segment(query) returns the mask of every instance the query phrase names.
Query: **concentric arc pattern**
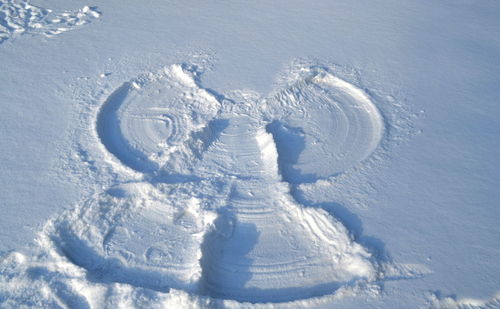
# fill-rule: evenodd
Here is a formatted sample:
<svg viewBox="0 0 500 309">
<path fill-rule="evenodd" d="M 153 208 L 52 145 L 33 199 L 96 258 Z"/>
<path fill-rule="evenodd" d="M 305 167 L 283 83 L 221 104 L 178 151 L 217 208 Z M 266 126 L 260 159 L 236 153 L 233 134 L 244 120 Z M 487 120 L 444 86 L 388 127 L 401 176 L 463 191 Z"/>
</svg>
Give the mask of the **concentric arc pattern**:
<svg viewBox="0 0 500 309">
<path fill-rule="evenodd" d="M 123 184 L 95 197 L 74 216 L 61 220 L 71 232 L 57 236 L 64 239 L 61 243 L 84 243 L 107 269 L 106 274 L 112 280 L 153 288 L 159 290 L 169 287 L 218 298 L 254 302 L 282 302 L 330 294 L 339 288 L 360 281 L 372 281 L 377 279 L 376 262 L 369 252 L 354 241 L 344 225 L 325 211 L 297 204 L 289 189 L 299 183 L 313 183 L 319 179 L 333 177 L 360 163 L 376 149 L 383 135 L 383 121 L 376 107 L 364 91 L 324 70 L 304 68 L 302 76 L 263 100 L 249 94 L 221 101 L 198 84 L 195 71 L 175 64 L 155 79 L 126 83 L 114 92 L 103 105 L 97 119 L 97 133 L 103 145 L 124 166 L 153 177 L 157 181 Z M 81 257 L 78 263 L 87 268 L 91 264 L 77 246 L 65 246 L 68 254 Z M 112 261 L 121 261 L 118 268 Z M 144 239 L 139 235 L 153 235 Z"/>
</svg>

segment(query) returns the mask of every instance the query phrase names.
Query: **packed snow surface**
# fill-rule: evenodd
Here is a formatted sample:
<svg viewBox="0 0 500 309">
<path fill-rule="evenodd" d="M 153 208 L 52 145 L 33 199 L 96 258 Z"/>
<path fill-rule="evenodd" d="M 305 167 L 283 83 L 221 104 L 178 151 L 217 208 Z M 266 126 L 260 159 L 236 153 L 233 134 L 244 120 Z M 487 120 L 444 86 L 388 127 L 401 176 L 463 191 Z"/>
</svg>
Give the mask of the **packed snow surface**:
<svg viewBox="0 0 500 309">
<path fill-rule="evenodd" d="M 488 258 L 498 253 L 499 241 L 494 235 L 495 227 L 484 225 L 484 235 L 493 235 L 475 246 L 474 239 L 449 241 L 454 235 L 445 228 L 447 222 L 428 209 L 395 204 L 423 199 L 441 201 L 442 194 L 422 190 L 430 180 L 422 175 L 401 177 L 411 163 L 394 159 L 397 147 L 409 147 L 415 167 L 439 170 L 445 163 L 428 159 L 433 147 L 406 146 L 425 133 L 420 122 L 428 113 L 406 95 L 405 79 L 396 87 L 397 73 L 376 81 L 378 64 L 369 71 L 354 67 L 361 48 L 346 43 L 350 40 L 380 44 L 368 34 L 372 23 L 361 30 L 352 28 L 346 37 L 334 36 L 347 45 L 324 44 L 341 51 L 342 65 L 331 61 L 329 52 L 319 52 L 325 59 L 303 55 L 297 47 L 289 57 L 269 52 L 274 57 L 256 56 L 243 48 L 247 43 L 238 43 L 219 53 L 229 58 L 240 52 L 246 60 L 222 71 L 228 74 L 209 79 L 217 67 L 217 51 L 210 50 L 208 41 L 230 42 L 217 31 L 235 27 L 238 34 L 258 33 L 255 40 L 282 27 L 271 22 L 276 15 L 282 22 L 293 20 L 316 31 L 287 31 L 283 41 L 316 37 L 320 51 L 323 35 L 335 30 L 330 20 L 341 26 L 354 20 L 364 23 L 371 19 L 353 4 L 302 16 L 290 5 L 281 14 L 268 5 L 258 4 L 251 16 L 261 16 L 265 28 L 245 19 L 219 24 L 232 10 L 231 5 L 207 7 L 191 4 L 158 4 L 158 13 L 153 4 L 81 6 L 75 9 L 52 0 L 42 5 L 22 0 L 0 0 L 0 53 L 28 63 L 35 56 L 28 49 L 54 45 L 45 71 L 22 73 L 29 82 L 9 85 L 8 78 L 20 75 L 17 65 L 1 57 L 3 84 L 0 89 L 14 103 L 27 96 L 41 108 L 51 108 L 46 124 L 27 138 L 34 142 L 45 135 L 52 119 L 67 118 L 64 140 L 48 151 L 58 152 L 58 159 L 51 163 L 46 185 L 74 186 L 71 205 L 58 208 L 34 229 L 31 245 L 0 246 L 0 308 L 453 308 L 500 309 L 499 279 L 484 280 L 485 294 L 458 295 L 433 284 L 452 277 L 432 268 L 432 249 L 439 258 L 444 238 L 450 248 L 465 243 L 484 253 L 478 267 L 500 273 Z M 263 81 L 240 68 L 261 67 L 278 60 L 281 67 Z M 410 244 L 409 234 L 417 239 L 435 235 L 434 249 Z M 440 210 L 452 223 L 464 217 L 453 213 L 451 199 Z M 388 14 L 391 35 L 409 30 L 392 26 L 401 22 L 401 16 Z M 73 102 L 71 109 L 59 111 L 50 98 L 59 97 L 60 102 Z M 402 253 L 391 251 L 372 232 L 378 231 Z M 466 273 L 465 257 L 446 257 L 444 261 L 460 261 L 457 271 Z M 372 62 L 390 64 L 394 60 L 374 52 Z M 195 31 L 206 26 L 212 39 L 199 39 Z M 62 203 L 65 189 L 55 189 L 54 204 Z M 376 204 L 382 200 L 403 210 L 388 210 Z M 274 83 L 251 90 L 241 84 L 261 85 L 274 77 Z M 447 129 L 447 123 L 432 124 L 435 134 Z M 158 51 L 146 51 L 147 40 L 157 42 Z M 486 176 L 481 188 L 491 188 L 495 178 Z M 183 36 L 199 40 L 183 48 Z M 370 236 L 363 232 L 362 219 L 371 227 Z M 282 43 L 270 40 L 266 48 L 271 50 Z M 11 181 L 6 173 L 0 180 L 6 187 Z M 46 71 L 48 75 L 35 81 L 31 77 Z M 0 140 L 2 145 L 13 144 L 14 138 Z M 386 47 L 395 42 L 380 35 Z M 183 14 L 195 16 L 187 26 Z M 454 110 L 445 97 L 446 112 Z M 449 124 L 452 136 L 461 132 Z M 440 138 L 438 147 L 446 147 L 446 139 Z M 28 167 L 34 169 L 37 151 Z M 37 204 L 36 194 L 25 198 Z M 475 214 L 463 207 L 466 218 Z M 26 184 L 13 181 L 20 191 Z M 417 27 L 416 40 L 425 31 Z M 429 161 L 417 164 L 421 154 Z M 413 11 L 395 6 L 399 13 Z M 497 218 L 498 210 L 489 212 L 491 218 Z M 445 174 L 456 173 L 455 164 Z M 84 57 L 83 65 L 73 62 Z M 335 12 L 341 20 L 329 17 Z M 361 14 L 357 20 L 348 14 Z M 47 190 L 45 202 L 52 198 Z M 346 61 L 351 50 L 354 58 Z M 16 216 L 11 209 L 5 215 Z M 163 42 L 156 35 L 172 41 Z M 43 182 L 44 174 L 35 178 Z"/>
</svg>

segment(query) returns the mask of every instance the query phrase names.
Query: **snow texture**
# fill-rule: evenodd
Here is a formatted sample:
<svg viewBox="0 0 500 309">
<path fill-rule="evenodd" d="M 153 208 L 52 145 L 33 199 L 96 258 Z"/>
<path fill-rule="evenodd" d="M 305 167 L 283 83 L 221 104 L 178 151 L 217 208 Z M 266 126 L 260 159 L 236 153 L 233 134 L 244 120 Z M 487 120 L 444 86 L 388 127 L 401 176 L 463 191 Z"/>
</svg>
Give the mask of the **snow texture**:
<svg viewBox="0 0 500 309">
<path fill-rule="evenodd" d="M 32 5 L 27 0 L 2 0 L 0 3 L 0 44 L 4 41 L 12 37 L 27 33 L 34 34 L 41 34 L 47 37 L 51 37 L 76 28 L 86 24 L 100 17 L 101 13 L 94 7 L 85 6 L 77 11 L 73 12 L 69 11 L 65 12 L 53 12 L 53 10 L 39 7 Z"/>
<path fill-rule="evenodd" d="M 257 303 L 286 302 L 333 294 L 339 289 L 384 280 L 383 265 L 364 248 L 354 241 L 343 224 L 323 210 L 298 204 L 291 192 L 294 185 L 335 176 L 364 160 L 376 149 L 383 135 L 383 122 L 378 110 L 362 90 L 336 77 L 325 68 L 317 67 L 301 68 L 299 76 L 289 80 L 285 87 L 264 99 L 243 92 L 233 99 L 202 88 L 192 65 L 171 65 L 158 74 L 124 83 L 107 98 L 97 114 L 95 125 L 98 139 L 112 156 L 109 163 L 119 169 L 131 169 L 144 175 L 142 181 L 130 180 L 113 186 L 47 224 L 38 241 L 40 259 L 30 260 L 18 253 L 11 254 L 3 264 L 9 272 L 24 274 L 2 283 L 4 298 L 51 302 L 66 297 L 65 303 L 76 301 L 89 307 L 96 296 L 78 290 L 79 284 L 93 289 L 104 284 L 126 284 L 134 288 L 165 292 L 174 289 L 215 298 Z M 51 291 L 35 297 L 30 289 L 34 281 L 42 281 Z M 52 285 L 53 279 L 65 286 L 66 296 L 59 295 L 61 287 Z M 70 273 L 77 286 L 64 278 Z"/>
<path fill-rule="evenodd" d="M 75 104 L 70 110 L 40 113 L 39 117 L 68 118 L 67 142 L 59 144 L 60 155 L 48 179 L 68 180 L 76 189 L 71 205 L 59 207 L 45 222 L 33 229 L 37 233 L 29 248 L 20 246 L 0 252 L 0 308 L 378 308 L 487 309 L 500 308 L 497 278 L 476 285 L 482 296 L 470 297 L 447 293 L 456 286 L 473 289 L 473 280 L 456 285 L 451 279 L 455 274 L 443 274 L 443 266 L 432 269 L 432 254 L 457 266 L 455 270 L 463 275 L 476 269 L 499 269 L 488 258 L 498 252 L 498 242 L 493 225 L 479 227 L 486 239 L 475 246 L 474 237 L 458 241 L 482 253 L 485 260 L 466 268 L 467 257 L 440 257 L 454 248 L 453 234 L 446 229 L 453 224 L 466 227 L 476 214 L 467 208 L 465 214 L 454 214 L 452 200 L 431 192 L 422 173 L 430 170 L 436 178 L 456 174 L 456 165 L 467 159 L 449 159 L 455 166 L 429 159 L 433 147 L 408 146 L 414 138 L 417 144 L 424 132 L 420 127 L 428 112 L 416 109 L 415 97 L 398 94 L 408 80 L 388 92 L 383 84 L 399 79 L 392 69 L 387 69 L 391 76 L 379 79 L 375 69 L 369 71 L 297 54 L 280 60 L 283 65 L 272 84 L 252 76 L 253 84 L 268 83 L 256 91 L 239 86 L 250 73 L 240 71 L 267 59 L 262 55 L 252 60 L 242 49 L 247 43 L 232 45 L 226 56 L 241 52 L 247 58 L 216 78 L 209 76 L 218 66 L 212 51 L 185 52 L 182 35 L 206 26 L 213 38 L 195 42 L 197 46 L 228 38 L 217 35 L 217 30 L 240 26 L 237 31 L 282 29 L 272 21 L 276 10 L 261 3 L 251 10 L 267 25 L 244 28 L 228 14 L 230 7 L 172 4 L 158 4 L 158 13 L 181 12 L 201 18 L 166 19 L 146 6 L 102 4 L 115 19 L 106 20 L 107 10 L 88 4 L 77 10 L 49 9 L 26 1 L 0 0 L 0 52 L 29 63 L 27 47 L 74 46 L 76 56 L 57 51 L 47 65 L 58 68 L 23 75 L 53 73 L 55 93 Z M 350 14 L 360 14 L 363 31 L 352 27 L 347 38 L 387 46 L 394 42 L 381 36 L 369 39 L 370 19 L 356 4 L 340 5 L 335 6 L 346 20 L 335 20 L 341 27 L 351 23 Z M 334 10 L 300 15 L 289 6 L 280 15 L 279 22 L 296 20 L 302 27 L 316 29 L 311 35 L 320 41 L 328 31 L 318 31 Z M 50 78 L 40 78 L 41 85 L 19 83 L 6 92 L 13 103 L 23 97 L 23 87 L 31 89 L 29 100 L 39 102 L 40 109 L 49 108 Z M 146 33 L 146 40 L 159 41 L 157 35 L 180 45 L 177 56 L 165 56 L 141 46 L 141 35 Z M 449 123 L 428 124 L 432 137 L 446 145 L 443 130 L 456 137 L 461 131 Z M 414 203 L 418 198 L 437 202 L 423 209 L 402 206 L 400 211 L 380 204 Z M 8 77 L 19 74 L 15 64 L 5 66 L 2 89 L 9 89 Z M 401 15 L 388 15 L 389 33 L 403 33 L 409 29 L 391 29 L 401 21 Z M 288 30 L 282 40 L 309 39 L 310 33 Z M 28 137 L 31 141 L 48 136 L 49 123 Z M 491 188 L 495 178 L 484 172 L 483 187 Z M 7 173 L 0 178 L 0 190 L 7 190 L 10 179 Z M 374 54 L 373 59 L 383 59 L 388 68 L 399 61 Z M 22 109 L 0 98 L 8 113 Z M 417 4 L 410 9 L 393 4 L 399 13 L 422 9 Z M 22 145 L 5 150 L 31 155 Z M 96 68 L 84 69 L 94 55 L 97 59 Z M 20 191 L 31 180 L 13 182 Z M 84 65 L 66 60 L 84 56 Z M 100 55 L 127 54 L 119 60 Z M 53 0 L 42 6 L 65 7 Z M 100 72 L 93 77 L 81 76 L 80 72 Z M 389 253 L 385 241 L 400 250 Z M 375 230 L 385 236 L 384 241 L 372 236 Z M 61 74 L 79 75 L 67 82 Z M 414 38 L 424 41 L 420 27 Z M 361 49 L 346 44 L 345 49 L 357 52 Z M 16 58 L 17 45 L 26 53 Z M 411 84 L 422 72 L 407 77 Z M 481 210 L 494 218 L 498 211 Z M 37 151 L 28 167 L 34 169 Z M 91 46 L 78 45 L 81 37 Z M 364 230 L 362 222 L 368 222 L 369 234 Z M 404 177 L 393 171 L 417 175 Z M 26 200 L 38 203 L 36 195 Z M 61 197 L 64 190 L 53 189 Z M 364 9 L 381 10 L 367 5 Z"/>
</svg>

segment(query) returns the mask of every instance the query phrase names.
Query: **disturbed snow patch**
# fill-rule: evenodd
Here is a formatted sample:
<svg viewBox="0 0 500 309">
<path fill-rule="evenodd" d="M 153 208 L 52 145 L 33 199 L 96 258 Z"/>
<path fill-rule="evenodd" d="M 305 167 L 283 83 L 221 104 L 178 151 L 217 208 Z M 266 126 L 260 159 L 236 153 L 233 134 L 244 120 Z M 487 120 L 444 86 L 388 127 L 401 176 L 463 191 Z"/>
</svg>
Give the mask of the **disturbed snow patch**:
<svg viewBox="0 0 500 309">
<path fill-rule="evenodd" d="M 68 306 L 93 307 L 127 300 L 132 302 L 160 300 L 169 295 L 187 306 L 206 306 L 207 302 L 233 304 L 231 300 L 256 303 L 301 301 L 311 298 L 340 296 L 362 290 L 373 291 L 375 283 L 386 278 L 385 270 L 397 271 L 397 267 L 385 265 L 354 240 L 341 222 L 322 209 L 304 206 L 297 202 L 292 193 L 300 183 L 314 183 L 319 179 L 334 177 L 359 164 L 374 152 L 383 136 L 383 121 L 376 107 L 363 91 L 320 67 L 305 67 L 280 90 L 263 99 L 250 92 L 234 92 L 230 98 L 201 87 L 196 68 L 186 65 L 174 65 L 157 74 L 151 74 L 123 84 L 107 98 L 96 115 L 95 129 L 107 163 L 125 179 L 48 223 L 38 239 L 39 255 L 30 259 L 14 252 L 1 263 L 0 297 L 12 304 L 21 299 L 37 305 L 64 304 Z M 43 287 L 37 294 L 28 288 L 35 282 Z"/>
<path fill-rule="evenodd" d="M 50 9 L 43 8 L 32 5 L 27 0 L 0 0 L 0 44 L 4 41 L 12 37 L 26 33 L 39 34 L 49 37 L 68 31 L 72 30 L 88 23 L 95 19 L 99 18 L 102 14 L 95 7 L 85 6 L 77 11 L 73 12 L 69 11 L 59 12 L 54 12 Z"/>
<path fill-rule="evenodd" d="M 208 225 L 214 217 L 201 209 L 199 201 L 195 198 L 169 200 L 168 196 L 147 183 L 132 183 L 111 188 L 106 192 L 89 200 L 77 210 L 62 217 L 54 223 L 55 229 L 51 234 L 51 239 L 61 252 L 73 263 L 87 270 L 87 275 L 100 282 L 119 282 L 166 292 L 170 287 L 194 291 L 193 284 L 199 280 L 201 270 L 199 266 L 200 253 L 200 243 Z"/>
<path fill-rule="evenodd" d="M 436 309 L 491 309 L 500 308 L 500 292 L 498 292 L 489 299 L 462 298 L 458 299 L 452 296 L 441 296 L 440 293 L 433 293 L 430 297 L 429 303 L 431 308 Z"/>
</svg>

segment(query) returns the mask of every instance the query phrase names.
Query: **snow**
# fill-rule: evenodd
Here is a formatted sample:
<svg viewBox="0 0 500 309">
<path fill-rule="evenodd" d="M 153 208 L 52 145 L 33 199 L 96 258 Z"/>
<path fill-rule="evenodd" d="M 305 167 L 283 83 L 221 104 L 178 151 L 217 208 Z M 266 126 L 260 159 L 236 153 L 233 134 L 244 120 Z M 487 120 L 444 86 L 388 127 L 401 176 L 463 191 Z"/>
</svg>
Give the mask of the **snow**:
<svg viewBox="0 0 500 309">
<path fill-rule="evenodd" d="M 0 0 L 0 195 L 2 202 L 0 245 L 0 308 L 300 308 L 499 308 L 500 247 L 498 158 L 500 59 L 500 5 L 494 1 L 336 1 L 252 3 L 244 2 L 156 1 L 140 4 L 101 2 Z"/>
</svg>

